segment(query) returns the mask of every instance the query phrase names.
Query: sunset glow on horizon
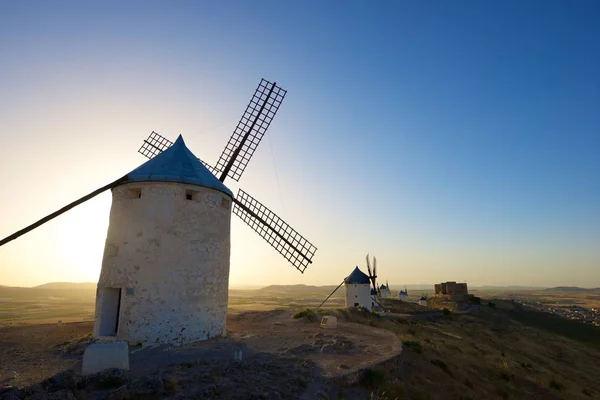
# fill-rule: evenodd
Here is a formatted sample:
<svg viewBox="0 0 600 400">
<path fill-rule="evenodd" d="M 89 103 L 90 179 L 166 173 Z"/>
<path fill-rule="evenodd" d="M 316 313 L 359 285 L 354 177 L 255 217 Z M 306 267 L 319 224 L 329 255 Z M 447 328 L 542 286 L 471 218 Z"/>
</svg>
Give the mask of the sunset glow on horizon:
<svg viewBox="0 0 600 400">
<path fill-rule="evenodd" d="M 364 270 L 366 253 L 377 256 L 379 278 L 394 285 L 465 281 L 471 285 L 600 286 L 600 135 L 600 67 L 600 7 L 594 3 L 485 4 L 476 2 L 427 4 L 386 2 L 379 5 L 311 2 L 291 3 L 117 2 L 96 3 L 27 1 L 3 4 L 0 14 L 0 118 L 2 125 L 0 168 L 0 240 L 134 169 L 147 160 L 136 151 L 153 130 L 173 141 L 181 133 L 194 155 L 214 165 L 261 78 L 274 81 L 289 92 L 239 183 L 231 180 L 224 182 L 235 194 L 240 187 L 269 207 L 319 248 L 312 263 L 302 275 L 237 217 L 232 217 L 231 285 L 305 284 L 310 285 L 338 284 L 357 265 Z M 53 281 L 96 282 L 99 276 L 111 202 L 108 191 L 18 239 L 0 247 L 0 285 L 31 286 Z"/>
</svg>

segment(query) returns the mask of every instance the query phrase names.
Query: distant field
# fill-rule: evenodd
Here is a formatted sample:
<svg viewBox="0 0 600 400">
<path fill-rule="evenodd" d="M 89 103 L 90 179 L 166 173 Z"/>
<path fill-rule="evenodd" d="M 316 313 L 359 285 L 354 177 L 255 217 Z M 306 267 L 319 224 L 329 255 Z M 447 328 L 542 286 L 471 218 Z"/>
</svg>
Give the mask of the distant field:
<svg viewBox="0 0 600 400">
<path fill-rule="evenodd" d="M 95 286 L 90 284 L 82 284 L 71 287 L 66 284 L 51 284 L 36 288 L 0 287 L 0 325 L 21 324 L 55 323 L 59 320 L 66 322 L 86 321 L 93 320 L 95 304 Z M 260 311 L 283 309 L 312 308 L 318 306 L 331 292 L 336 286 L 320 286 L 291 285 L 281 286 L 275 285 L 260 289 L 229 289 L 229 309 L 231 314 L 251 310 Z M 506 291 L 492 290 L 486 291 L 478 290 L 473 292 L 477 295 L 485 298 L 514 296 L 523 299 L 538 301 L 549 304 L 566 305 L 578 305 L 589 308 L 596 307 L 600 308 L 600 291 L 584 291 L 580 292 L 539 290 Z M 344 307 L 344 290 L 342 286 L 325 304 L 326 308 Z M 432 290 L 409 290 L 409 295 L 414 298 L 424 295 L 432 295 Z M 398 291 L 393 291 L 395 296 Z"/>
<path fill-rule="evenodd" d="M 0 325 L 23 324 L 55 323 L 60 320 L 64 322 L 72 322 L 93 320 L 95 307 L 95 288 L 85 287 L 80 289 L 32 288 L 0 287 Z M 316 307 L 324 300 L 335 287 L 326 287 L 310 287 L 305 291 L 301 286 L 291 291 L 289 287 L 283 288 L 268 288 L 257 290 L 246 290 L 230 289 L 229 294 L 229 309 L 231 314 L 249 310 L 262 311 L 279 309 Z M 342 288 L 325 303 L 328 308 L 342 307 L 344 303 Z"/>
<path fill-rule="evenodd" d="M 84 321 L 93 319 L 95 303 L 95 289 L 66 289 L 22 288 L 0 287 L 0 324 L 31 324 L 57 322 L 59 320 L 66 322 Z"/>
<path fill-rule="evenodd" d="M 600 308 L 600 290 L 577 291 L 563 290 L 556 290 L 546 289 L 544 290 L 529 290 L 519 291 L 509 290 L 503 291 L 493 290 L 481 292 L 478 295 L 475 291 L 476 295 L 484 297 L 502 297 L 500 298 L 514 297 L 523 300 L 542 303 L 551 306 L 560 307 L 574 305 L 589 308 Z"/>
</svg>

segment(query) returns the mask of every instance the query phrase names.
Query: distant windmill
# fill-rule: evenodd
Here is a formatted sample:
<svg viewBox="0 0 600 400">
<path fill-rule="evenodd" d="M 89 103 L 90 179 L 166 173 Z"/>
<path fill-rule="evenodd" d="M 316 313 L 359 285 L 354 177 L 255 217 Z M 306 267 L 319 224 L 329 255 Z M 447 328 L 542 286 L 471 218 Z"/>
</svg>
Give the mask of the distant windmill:
<svg viewBox="0 0 600 400">
<path fill-rule="evenodd" d="M 0 247 L 110 188 L 113 196 L 109 224 L 97 294 L 94 336 L 98 338 L 108 337 L 140 343 L 186 342 L 205 339 L 223 334 L 226 328 L 230 251 L 230 223 L 231 211 L 245 222 L 302 273 L 311 262 L 317 248 L 270 210 L 240 188 L 237 198 L 222 182 L 228 177 L 238 181 L 287 93 L 275 84 L 263 79 L 260 83 L 214 168 L 200 161 L 186 146 L 181 135 L 174 143 L 153 131 L 138 151 L 151 159 L 126 175 L 0 241 Z"/>
</svg>

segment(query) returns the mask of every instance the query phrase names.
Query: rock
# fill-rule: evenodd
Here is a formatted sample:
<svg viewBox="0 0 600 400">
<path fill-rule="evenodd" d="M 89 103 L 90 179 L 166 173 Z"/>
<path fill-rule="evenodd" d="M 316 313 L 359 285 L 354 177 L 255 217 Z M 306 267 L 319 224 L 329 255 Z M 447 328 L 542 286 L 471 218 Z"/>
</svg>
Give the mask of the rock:
<svg viewBox="0 0 600 400">
<path fill-rule="evenodd" d="M 46 399 L 49 400 L 77 400 L 77 399 L 70 390 L 63 389 L 52 393 L 47 394 Z"/>
<path fill-rule="evenodd" d="M 165 388 L 161 376 L 158 374 L 151 374 L 153 375 L 148 375 L 133 381 L 128 385 L 128 391 L 132 397 L 140 397 L 155 398 L 165 393 Z"/>
<path fill-rule="evenodd" d="M 19 391 L 19 396 L 22 397 L 26 399 L 28 398 L 32 399 L 41 398 L 44 391 L 43 387 L 40 383 L 36 383 Z"/>
<path fill-rule="evenodd" d="M 6 392 L 8 393 L 0 394 L 0 399 L 3 400 L 21 400 L 21 399 L 17 394 L 16 392 Z"/>
<path fill-rule="evenodd" d="M 42 387 L 46 389 L 47 391 L 52 392 L 59 390 L 65 389 L 70 390 L 75 389 L 77 385 L 75 377 L 72 371 L 63 371 L 50 378 L 45 379 L 41 383 Z"/>
<path fill-rule="evenodd" d="M 129 354 L 128 343 L 124 342 L 116 342 L 98 343 L 90 344 L 85 350 L 83 358 L 82 371 L 82 375 L 90 375 L 109 368 L 116 368 L 125 370 L 129 370 Z"/>
<path fill-rule="evenodd" d="M 0 386 L 0 395 L 5 395 L 9 393 L 9 392 L 13 392 L 17 390 L 14 386 L 6 384 L 7 385 L 4 385 Z"/>
<path fill-rule="evenodd" d="M 111 400 L 127 400 L 130 398 L 130 394 L 128 389 L 126 385 L 124 385 L 119 388 L 115 390 L 110 393 L 108 399 Z"/>
<path fill-rule="evenodd" d="M 12 370 L 14 371 L 9 371 L 6 375 L 6 380 L 12 380 L 18 378 L 19 374 L 16 371 Z"/>
<path fill-rule="evenodd" d="M 77 382 L 77 388 L 82 389 L 91 387 L 101 389 L 110 389 L 117 388 L 128 382 L 127 374 L 123 371 L 118 369 L 108 369 L 95 374 L 84 377 Z"/>
<path fill-rule="evenodd" d="M 270 399 L 277 400 L 283 400 L 283 398 L 279 392 L 277 391 L 271 391 L 268 398 Z"/>
</svg>

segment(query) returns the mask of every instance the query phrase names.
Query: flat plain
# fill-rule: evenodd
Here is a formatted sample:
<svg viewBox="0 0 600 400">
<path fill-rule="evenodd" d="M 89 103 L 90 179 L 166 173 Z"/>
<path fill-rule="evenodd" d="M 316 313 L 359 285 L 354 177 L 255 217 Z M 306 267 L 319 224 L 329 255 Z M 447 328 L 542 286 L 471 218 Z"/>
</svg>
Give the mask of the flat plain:
<svg viewBox="0 0 600 400">
<path fill-rule="evenodd" d="M 230 289 L 230 316 L 232 332 L 265 354 L 280 351 L 271 348 L 256 333 L 269 334 L 272 328 L 282 329 L 293 314 L 298 316 L 307 332 L 317 329 L 319 318 L 324 315 L 336 315 L 340 321 L 386 330 L 397 337 L 404 345 L 402 353 L 368 370 L 358 382 L 323 381 L 325 375 L 307 375 L 307 387 L 299 387 L 300 399 L 313 394 L 309 389 L 321 388 L 324 398 L 417 399 L 503 399 L 507 398 L 568 399 L 587 399 L 600 398 L 600 365 L 600 328 L 529 308 L 500 298 L 519 298 L 548 303 L 600 307 L 596 292 L 565 290 L 505 290 L 475 291 L 482 299 L 481 305 L 475 305 L 466 313 L 443 312 L 396 300 L 386 300 L 383 305 L 393 313 L 383 316 L 343 309 L 343 287 L 320 310 L 315 309 L 335 287 L 296 286 L 271 286 L 257 290 Z M 10 374 L 21 377 L 10 382 L 24 385 L 41 380 L 72 366 L 78 356 L 66 359 L 62 349 L 76 349 L 90 339 L 93 320 L 95 290 L 94 286 L 78 288 L 61 286 L 37 288 L 0 288 L 0 374 Z M 291 362 L 279 354 L 273 362 Z M 411 295 L 420 296 L 422 291 L 413 291 Z M 266 321 L 269 325 L 262 325 L 255 321 Z M 289 343 L 277 347 L 291 347 Z M 177 379 L 184 379 L 178 371 Z"/>
</svg>

